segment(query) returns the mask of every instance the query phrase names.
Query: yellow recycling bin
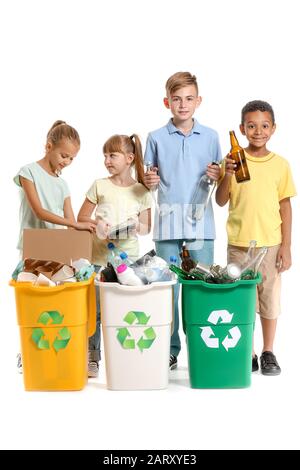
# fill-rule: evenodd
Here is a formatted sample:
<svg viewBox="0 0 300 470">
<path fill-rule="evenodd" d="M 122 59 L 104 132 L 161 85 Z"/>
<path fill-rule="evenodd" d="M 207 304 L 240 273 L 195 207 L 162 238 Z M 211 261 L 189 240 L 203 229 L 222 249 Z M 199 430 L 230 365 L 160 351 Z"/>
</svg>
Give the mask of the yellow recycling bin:
<svg viewBox="0 0 300 470">
<path fill-rule="evenodd" d="M 94 280 L 94 274 L 89 280 L 75 283 L 67 283 L 54 287 L 35 286 L 29 283 L 10 281 L 10 285 L 14 287 L 15 293 L 17 316 L 20 332 L 24 384 L 25 390 L 56 391 L 81 390 L 85 385 L 87 380 L 88 346 L 88 337 L 93 335 L 96 327 L 96 304 Z"/>
</svg>

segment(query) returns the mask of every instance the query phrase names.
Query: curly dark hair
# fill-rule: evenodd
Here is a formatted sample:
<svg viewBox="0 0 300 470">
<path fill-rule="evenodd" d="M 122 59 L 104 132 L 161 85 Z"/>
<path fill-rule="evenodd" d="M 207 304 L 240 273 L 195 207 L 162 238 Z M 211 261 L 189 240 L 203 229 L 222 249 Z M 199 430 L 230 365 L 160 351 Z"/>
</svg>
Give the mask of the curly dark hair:
<svg viewBox="0 0 300 470">
<path fill-rule="evenodd" d="M 264 101 L 260 100 L 249 101 L 242 109 L 241 114 L 241 122 L 242 126 L 244 124 L 245 116 L 248 112 L 253 112 L 258 111 L 265 112 L 269 112 L 272 120 L 272 123 L 275 124 L 275 117 L 274 112 L 272 106 L 268 103 Z"/>
</svg>

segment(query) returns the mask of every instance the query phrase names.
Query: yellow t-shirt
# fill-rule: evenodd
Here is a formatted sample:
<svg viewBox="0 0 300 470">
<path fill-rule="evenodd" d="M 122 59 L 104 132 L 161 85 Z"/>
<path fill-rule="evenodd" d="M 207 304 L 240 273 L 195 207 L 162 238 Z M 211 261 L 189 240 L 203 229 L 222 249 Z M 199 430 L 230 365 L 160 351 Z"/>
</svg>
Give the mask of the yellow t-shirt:
<svg viewBox="0 0 300 470">
<path fill-rule="evenodd" d="M 137 220 L 140 213 L 145 210 L 151 207 L 152 200 L 150 192 L 140 183 L 136 183 L 128 187 L 123 187 L 115 185 L 109 178 L 95 180 L 85 196 L 93 203 L 97 205 L 95 211 L 95 217 L 99 216 L 112 226 L 125 222 L 130 218 Z M 107 245 L 107 241 L 99 239 L 95 234 L 93 237 L 93 244 L 92 263 L 99 265 L 106 265 L 108 252 Z M 139 250 L 138 241 L 136 235 L 131 237 L 114 241 L 117 248 L 127 253 L 130 258 L 136 259 L 139 255 Z"/>
<path fill-rule="evenodd" d="M 237 183 L 234 176 L 231 178 L 230 191 L 229 216 L 227 222 L 227 227 L 228 243 L 232 245 L 244 247 L 249 246 L 250 240 L 257 240 L 257 247 L 266 246 L 274 246 L 281 243 L 281 225 L 280 206 L 279 202 L 283 199 L 295 196 L 296 192 L 288 162 L 280 156 L 272 152 L 264 157 L 254 157 L 245 152 L 251 180 L 241 183 Z"/>
</svg>

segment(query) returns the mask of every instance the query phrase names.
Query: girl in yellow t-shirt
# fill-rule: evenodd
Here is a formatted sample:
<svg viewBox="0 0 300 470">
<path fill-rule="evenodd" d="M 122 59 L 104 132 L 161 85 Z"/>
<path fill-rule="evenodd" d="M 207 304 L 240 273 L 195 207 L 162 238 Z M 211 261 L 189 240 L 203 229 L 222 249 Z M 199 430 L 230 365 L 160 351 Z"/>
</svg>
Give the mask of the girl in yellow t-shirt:
<svg viewBox="0 0 300 470">
<path fill-rule="evenodd" d="M 124 135 L 115 135 L 108 139 L 103 146 L 104 163 L 111 177 L 96 179 L 88 191 L 78 215 L 78 222 L 98 222 L 97 232 L 101 234 L 101 239 L 94 235 L 93 244 L 92 262 L 97 272 L 102 266 L 107 264 L 108 248 L 107 249 L 108 235 L 111 227 L 125 222 L 129 219 L 134 219 L 136 223 L 136 233 L 145 234 L 149 233 L 151 226 L 151 196 L 149 191 L 144 185 L 144 172 L 141 142 L 137 135 L 128 136 Z M 96 333 L 89 341 L 89 377 L 98 377 L 100 354 L 100 310 L 99 299 L 97 299 L 97 322 Z M 129 258 L 134 259 L 138 258 L 139 252 L 138 238 L 135 233 L 129 233 L 127 237 L 118 239 L 117 244 L 118 249 L 127 253 Z M 131 171 L 134 166 L 136 180 L 132 176 Z M 95 219 L 90 218 L 94 215 Z"/>
</svg>

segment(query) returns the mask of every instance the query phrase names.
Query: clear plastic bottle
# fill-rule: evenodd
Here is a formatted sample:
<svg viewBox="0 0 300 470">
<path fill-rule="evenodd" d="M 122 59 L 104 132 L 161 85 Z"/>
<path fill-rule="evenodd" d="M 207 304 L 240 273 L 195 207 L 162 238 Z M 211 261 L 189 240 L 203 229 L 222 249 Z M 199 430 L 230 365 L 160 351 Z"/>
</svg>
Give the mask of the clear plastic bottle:
<svg viewBox="0 0 300 470">
<path fill-rule="evenodd" d="M 159 185 L 157 185 L 150 189 L 153 200 L 155 204 L 155 209 L 160 216 L 165 216 L 171 214 L 173 211 L 167 203 L 164 203 L 160 206 L 159 206 L 157 197 L 157 193 Z M 148 162 L 145 162 L 146 168 L 146 172 L 153 171 L 153 165 L 150 161 L 146 161 Z M 160 191 L 162 194 L 162 187 L 160 184 Z M 156 169 L 156 173 L 157 175 L 157 171 Z"/>
<path fill-rule="evenodd" d="M 228 277 L 229 279 L 236 280 L 240 278 L 241 274 L 241 270 L 240 266 L 235 263 L 229 263 L 225 268 L 221 269 L 220 273 L 220 277 Z"/>
<path fill-rule="evenodd" d="M 123 263 L 127 265 L 127 266 L 131 266 L 135 261 L 129 258 L 127 253 L 123 251 L 119 253 L 121 254 L 119 255 Z"/>
<path fill-rule="evenodd" d="M 175 266 L 178 266 L 178 261 L 176 256 L 172 255 L 170 257 L 170 263 L 168 264 L 172 265 L 171 264 Z"/>
<path fill-rule="evenodd" d="M 192 223 L 192 222 L 201 220 L 208 205 L 217 182 L 209 178 L 205 173 L 198 182 L 196 187 L 190 204 L 188 209 L 187 216 L 188 221 Z M 218 162 L 212 162 L 213 165 L 218 165 Z"/>
<path fill-rule="evenodd" d="M 143 270 L 144 275 L 148 283 L 155 282 L 166 281 L 172 279 L 172 275 L 170 272 L 168 265 L 165 260 L 157 256 L 152 257 L 146 257 L 145 260 Z"/>
<path fill-rule="evenodd" d="M 156 185 L 150 189 L 150 193 L 154 202 L 156 211 L 157 210 L 159 210 L 157 199 L 157 193 L 158 185 Z M 146 169 L 146 173 L 153 171 L 153 166 L 152 162 L 148 161 L 146 162 L 145 163 Z M 157 175 L 157 170 L 156 173 Z"/>
<path fill-rule="evenodd" d="M 262 247 L 257 253 L 255 257 L 252 257 L 246 265 L 243 265 L 241 272 L 241 276 L 243 274 L 251 268 L 253 268 L 255 274 L 257 274 L 258 270 L 259 267 L 264 257 L 268 251 L 268 248 L 266 247 Z"/>
<path fill-rule="evenodd" d="M 123 263 L 122 259 L 121 259 L 120 255 L 122 252 L 111 242 L 110 241 L 107 245 L 107 247 L 109 251 L 107 258 L 107 262 L 110 263 L 116 270 L 117 266 L 118 266 Z"/>
</svg>

